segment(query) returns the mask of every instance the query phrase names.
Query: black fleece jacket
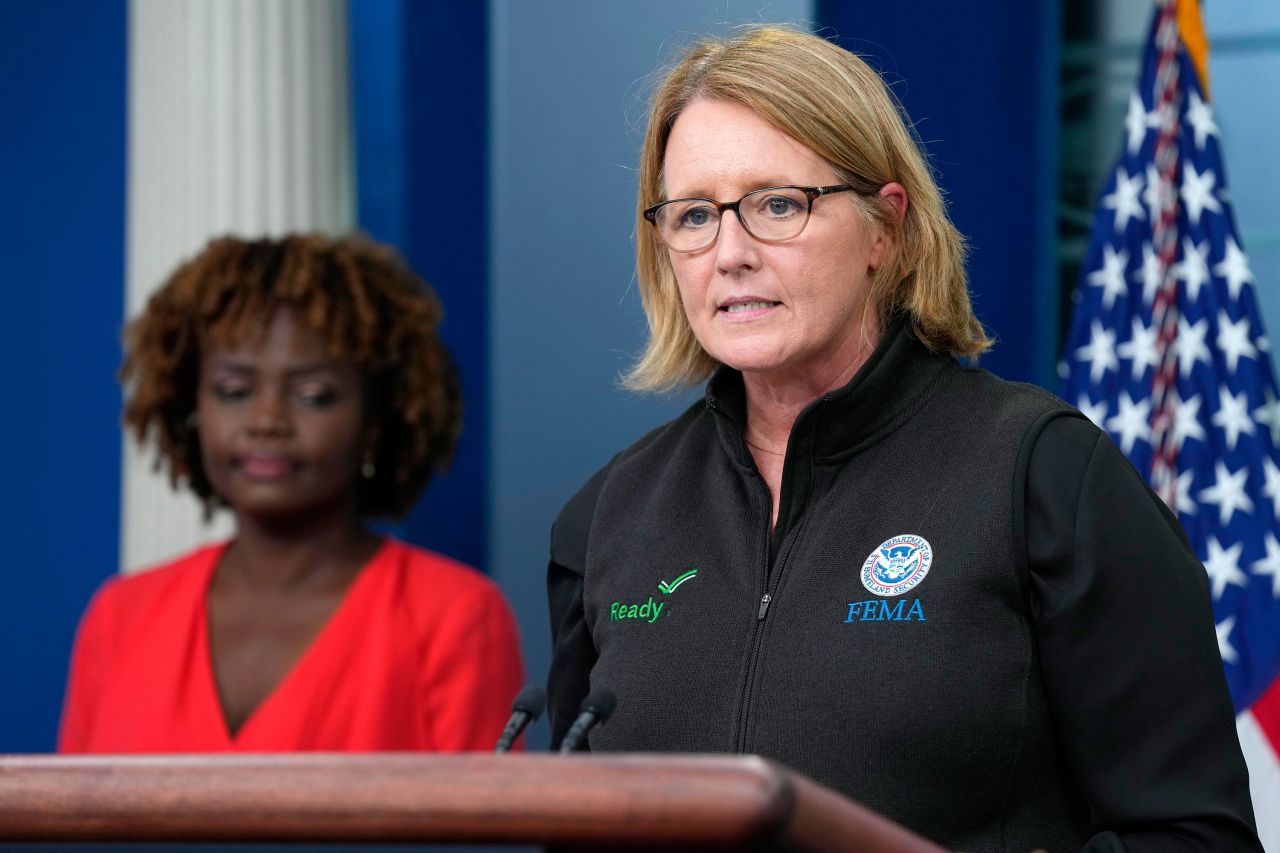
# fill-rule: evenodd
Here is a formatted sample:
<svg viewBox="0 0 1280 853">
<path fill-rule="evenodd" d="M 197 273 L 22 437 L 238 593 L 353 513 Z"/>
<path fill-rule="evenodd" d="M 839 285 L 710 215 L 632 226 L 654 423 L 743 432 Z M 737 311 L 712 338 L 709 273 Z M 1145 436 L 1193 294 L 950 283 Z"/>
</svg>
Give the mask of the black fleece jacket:
<svg viewBox="0 0 1280 853">
<path fill-rule="evenodd" d="M 617 455 L 566 506 L 553 529 L 549 584 L 554 652 L 549 682 L 553 744 L 563 736 L 589 686 L 606 683 L 620 698 L 614 717 L 591 736 L 591 750 L 753 752 L 777 760 L 956 850 L 1259 850 L 1234 717 L 1217 651 L 1206 576 L 1173 518 L 1105 435 L 1055 397 L 929 353 L 904 324 L 897 324 L 848 386 L 813 402 L 797 419 L 789 442 L 777 526 L 770 532 L 771 499 L 741 438 L 746 402 L 739 373 L 723 368 L 711 381 L 706 400 Z"/>
</svg>

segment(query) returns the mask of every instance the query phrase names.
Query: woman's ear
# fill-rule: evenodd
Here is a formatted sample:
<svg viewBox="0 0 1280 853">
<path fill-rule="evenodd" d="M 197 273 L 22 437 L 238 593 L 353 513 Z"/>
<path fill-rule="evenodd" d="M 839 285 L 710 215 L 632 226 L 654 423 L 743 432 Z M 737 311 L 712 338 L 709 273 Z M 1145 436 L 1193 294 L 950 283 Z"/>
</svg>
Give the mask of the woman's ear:
<svg viewBox="0 0 1280 853">
<path fill-rule="evenodd" d="M 888 182 L 880 189 L 878 196 L 889 203 L 896 216 L 897 221 L 900 225 L 905 217 L 909 202 L 906 190 L 902 185 L 896 182 Z"/>
<path fill-rule="evenodd" d="M 876 203 L 889 211 L 898 226 L 902 225 L 909 202 L 905 188 L 900 183 L 888 182 L 881 188 L 876 199 Z M 877 231 L 868 261 L 870 272 L 875 272 L 881 266 L 890 247 L 890 241 L 885 228 L 879 227 Z"/>
</svg>

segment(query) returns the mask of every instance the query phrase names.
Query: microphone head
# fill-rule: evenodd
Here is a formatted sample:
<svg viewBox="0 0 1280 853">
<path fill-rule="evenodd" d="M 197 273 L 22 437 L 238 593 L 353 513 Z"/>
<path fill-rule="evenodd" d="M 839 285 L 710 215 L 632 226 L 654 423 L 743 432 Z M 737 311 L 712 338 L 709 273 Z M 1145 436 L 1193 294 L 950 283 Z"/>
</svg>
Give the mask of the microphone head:
<svg viewBox="0 0 1280 853">
<path fill-rule="evenodd" d="M 592 688 L 581 704 L 580 712 L 593 712 L 597 718 L 598 722 L 605 722 L 616 708 L 617 702 L 616 694 L 609 688 L 602 685 L 598 685 Z"/>
<path fill-rule="evenodd" d="M 546 705 L 546 692 L 540 685 L 530 684 L 521 689 L 513 701 L 512 706 L 512 712 L 522 712 L 529 715 L 530 721 L 535 720 L 541 715 Z"/>
</svg>

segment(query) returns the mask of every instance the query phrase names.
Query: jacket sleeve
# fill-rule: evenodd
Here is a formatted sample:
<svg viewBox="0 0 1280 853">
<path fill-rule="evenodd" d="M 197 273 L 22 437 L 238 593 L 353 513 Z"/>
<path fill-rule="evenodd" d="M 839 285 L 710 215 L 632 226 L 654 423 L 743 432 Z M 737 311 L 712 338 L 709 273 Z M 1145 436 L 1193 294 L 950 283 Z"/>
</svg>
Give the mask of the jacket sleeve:
<svg viewBox="0 0 1280 853">
<path fill-rule="evenodd" d="M 551 749 L 556 749 L 574 721 L 580 704 L 589 691 L 590 673 L 597 659 L 597 652 L 585 614 L 584 593 L 588 540 L 596 502 L 609 470 L 608 465 L 594 476 L 566 505 L 553 525 L 547 581 L 552 648 L 552 655 L 547 684 Z"/>
<path fill-rule="evenodd" d="M 1179 523 L 1105 434 L 1083 418 L 1060 418 L 1050 422 L 1036 441 L 1027 471 L 1026 520 L 1028 566 L 1042 669 L 1063 752 L 1090 806 L 1094 835 L 1085 849 L 1091 851 L 1260 851 L 1250 800 L 1247 772 L 1236 734 L 1234 714 L 1218 650 L 1206 573 L 1191 549 Z"/>
</svg>

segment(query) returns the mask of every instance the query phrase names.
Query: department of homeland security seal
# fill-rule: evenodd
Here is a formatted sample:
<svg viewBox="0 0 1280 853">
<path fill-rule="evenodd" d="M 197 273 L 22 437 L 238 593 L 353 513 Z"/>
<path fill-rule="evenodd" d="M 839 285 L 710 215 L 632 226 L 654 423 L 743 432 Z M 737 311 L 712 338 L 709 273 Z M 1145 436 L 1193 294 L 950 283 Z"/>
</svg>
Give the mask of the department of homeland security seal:
<svg viewBox="0 0 1280 853">
<path fill-rule="evenodd" d="M 868 591 L 879 596 L 897 596 L 911 590 L 924 580 L 929 571 L 933 557 L 931 545 L 922 537 L 911 534 L 901 534 L 887 540 L 871 552 L 861 568 L 861 582 Z"/>
</svg>

